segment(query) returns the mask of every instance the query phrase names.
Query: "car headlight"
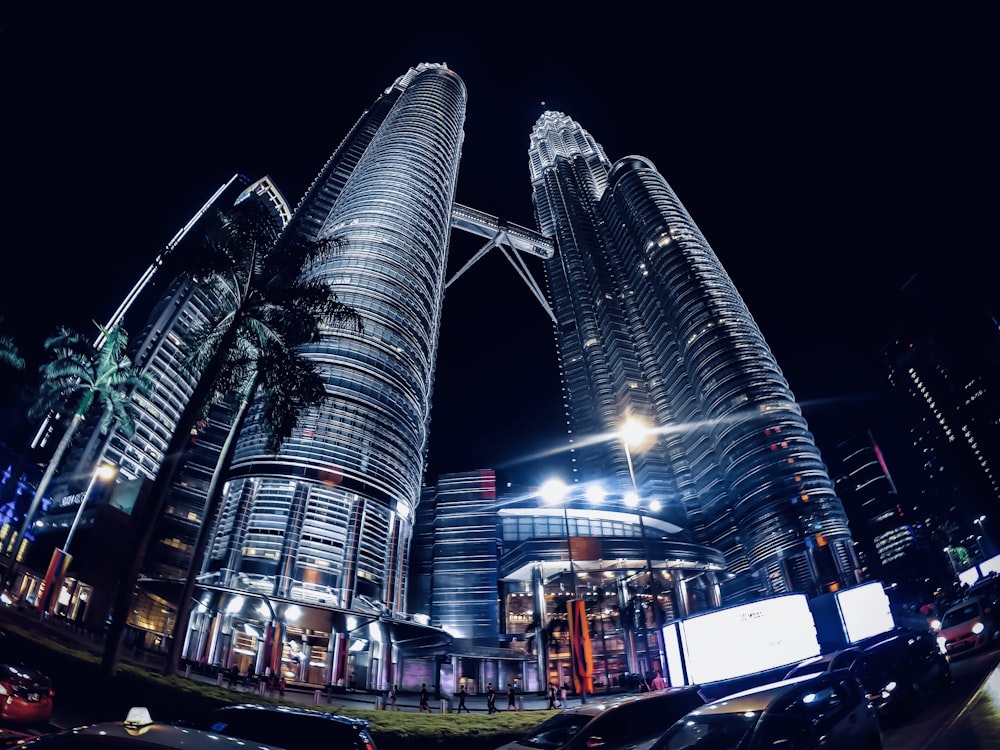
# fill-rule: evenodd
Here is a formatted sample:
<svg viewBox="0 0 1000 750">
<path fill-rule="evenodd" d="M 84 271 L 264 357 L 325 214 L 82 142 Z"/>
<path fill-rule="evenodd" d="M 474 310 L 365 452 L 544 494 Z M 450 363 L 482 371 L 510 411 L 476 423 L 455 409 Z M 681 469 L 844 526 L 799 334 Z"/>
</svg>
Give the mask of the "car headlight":
<svg viewBox="0 0 1000 750">
<path fill-rule="evenodd" d="M 941 620 L 934 618 L 930 623 L 931 629 L 936 631 L 941 628 Z"/>
<path fill-rule="evenodd" d="M 981 634 L 985 629 L 984 625 L 981 621 L 977 621 L 971 628 L 972 632 L 977 635 Z"/>
<path fill-rule="evenodd" d="M 898 686 L 896 681 L 891 681 L 886 684 L 883 688 L 882 692 L 884 697 L 887 697 L 889 693 L 895 690 Z"/>
<path fill-rule="evenodd" d="M 8 695 L 8 688 L 6 684 L 2 683 L 0 683 L 0 696 L 4 696 Z"/>
<path fill-rule="evenodd" d="M 946 653 L 946 645 L 947 639 L 943 636 L 938 636 L 937 640 L 939 648 L 942 653 Z"/>
</svg>

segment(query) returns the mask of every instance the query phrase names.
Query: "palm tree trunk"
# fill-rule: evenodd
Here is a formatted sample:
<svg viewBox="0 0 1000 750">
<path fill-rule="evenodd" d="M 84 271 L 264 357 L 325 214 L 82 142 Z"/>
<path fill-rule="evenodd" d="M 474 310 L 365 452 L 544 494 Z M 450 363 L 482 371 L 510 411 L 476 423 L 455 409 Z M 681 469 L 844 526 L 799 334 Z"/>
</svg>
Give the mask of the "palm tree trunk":
<svg viewBox="0 0 1000 750">
<path fill-rule="evenodd" d="M 238 331 L 237 325 L 231 322 L 212 358 L 199 376 L 196 387 L 184 409 L 169 442 L 161 465 L 146 497 L 137 504 L 137 516 L 133 524 L 137 537 L 132 550 L 126 557 L 116 591 L 102 657 L 101 670 L 104 675 L 113 677 L 117 672 L 121 643 L 125 631 L 133 593 L 151 538 L 185 454 L 193 430 L 205 404 L 214 393 L 217 380 L 229 351 L 233 345 Z"/>
<path fill-rule="evenodd" d="M 0 591 L 5 591 L 12 577 L 17 551 L 17 547 L 21 545 L 28 530 L 33 522 L 41 501 L 56 471 L 76 432 L 84 420 L 83 411 L 77 410 L 62 437 L 37 487 L 18 533 L 14 540 L 14 547 L 11 551 L 7 566 L 0 581 Z"/>
<path fill-rule="evenodd" d="M 192 556 L 189 562 L 182 593 L 179 600 L 168 654 L 162 674 L 169 676 L 176 673 L 193 601 L 193 591 L 202 566 L 203 560 L 222 498 L 223 474 L 230 462 L 235 448 L 237 438 L 245 420 L 249 404 L 249 397 L 243 397 L 221 450 L 208 489 L 202 522 L 199 528 Z"/>
</svg>

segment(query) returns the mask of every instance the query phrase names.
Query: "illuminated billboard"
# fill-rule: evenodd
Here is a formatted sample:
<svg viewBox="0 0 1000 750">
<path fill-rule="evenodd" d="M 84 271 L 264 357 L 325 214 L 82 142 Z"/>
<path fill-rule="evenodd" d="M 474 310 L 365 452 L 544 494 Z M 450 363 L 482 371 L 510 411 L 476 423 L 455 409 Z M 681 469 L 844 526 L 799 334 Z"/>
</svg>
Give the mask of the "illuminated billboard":
<svg viewBox="0 0 1000 750">
<path fill-rule="evenodd" d="M 895 621 L 891 611 L 889 599 L 880 582 L 873 582 L 836 592 L 835 596 L 848 643 L 854 643 L 865 638 L 885 632 L 895 627 Z"/>
<path fill-rule="evenodd" d="M 804 594 L 788 594 L 691 616 L 679 622 L 688 684 L 702 684 L 742 677 L 797 663 L 820 653 L 815 624 Z"/>
</svg>

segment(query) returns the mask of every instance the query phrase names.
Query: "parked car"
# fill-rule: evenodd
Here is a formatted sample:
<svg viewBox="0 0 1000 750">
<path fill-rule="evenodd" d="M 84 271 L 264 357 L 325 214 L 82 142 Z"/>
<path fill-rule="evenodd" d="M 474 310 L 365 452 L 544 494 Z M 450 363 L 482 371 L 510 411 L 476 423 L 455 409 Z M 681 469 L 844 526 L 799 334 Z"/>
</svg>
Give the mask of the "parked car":
<svg viewBox="0 0 1000 750">
<path fill-rule="evenodd" d="M 937 640 L 941 650 L 951 659 L 985 648 L 998 638 L 998 624 L 989 601 L 978 597 L 965 599 L 946 610 L 941 617 L 941 623 L 937 635 Z"/>
<path fill-rule="evenodd" d="M 977 581 L 973 583 L 966 593 L 966 598 L 985 598 L 995 602 L 1000 598 L 1000 576 L 995 571 L 978 579 Z"/>
<path fill-rule="evenodd" d="M 125 720 L 120 722 L 103 722 L 41 735 L 20 742 L 15 746 L 27 750 L 57 750 L 61 748 L 79 748 L 83 750 L 164 750 L 168 748 L 183 748 L 187 750 L 250 750 L 245 740 L 163 722 L 154 722 L 146 708 L 137 707 L 130 710 Z M 255 743 L 252 750 L 282 750 L 262 743 Z"/>
<path fill-rule="evenodd" d="M 377 750 L 376 744 L 369 731 L 369 722 L 363 719 L 344 716 L 329 712 L 298 707 L 246 703 L 227 705 L 209 710 L 195 717 L 175 722 L 179 726 L 190 727 L 214 733 L 282 747 L 288 750 L 312 750 L 317 747 L 334 748 L 338 750 Z"/>
<path fill-rule="evenodd" d="M 27 666 L 10 663 L 0 664 L 0 723 L 20 725 L 45 725 L 50 719 L 53 712 L 54 691 L 49 677 L 38 670 Z"/>
<path fill-rule="evenodd" d="M 911 714 L 920 699 L 950 686 L 952 682 L 950 664 L 939 648 L 933 635 L 928 631 L 898 628 L 866 639 L 841 650 L 802 662 L 787 673 L 786 679 L 802 675 L 846 669 L 854 673 L 865 688 L 868 697 L 883 720 L 897 721 Z"/>
<path fill-rule="evenodd" d="M 865 750 L 879 750 L 882 745 L 881 731 L 877 714 L 856 677 L 846 669 L 806 675 L 739 692 L 696 709 L 677 721 L 654 744 L 650 750 L 684 750 L 691 747 L 700 750 L 755 750 L 778 747 L 800 750 L 815 748 Z"/>
<path fill-rule="evenodd" d="M 522 738 L 504 745 L 497 750 L 582 750 L 599 747 L 603 750 L 645 750 L 676 720 L 696 707 L 707 703 L 698 687 L 685 686 L 635 695 L 622 695 L 565 709 L 548 719 Z"/>
</svg>

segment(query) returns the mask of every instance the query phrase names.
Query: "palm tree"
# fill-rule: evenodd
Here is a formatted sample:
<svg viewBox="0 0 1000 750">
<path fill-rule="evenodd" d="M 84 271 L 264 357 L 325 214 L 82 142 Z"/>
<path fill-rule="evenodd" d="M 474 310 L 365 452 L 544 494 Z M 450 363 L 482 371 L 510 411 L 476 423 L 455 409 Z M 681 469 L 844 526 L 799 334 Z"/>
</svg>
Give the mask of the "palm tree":
<svg viewBox="0 0 1000 750">
<path fill-rule="evenodd" d="M 18 349 L 13 339 L 7 335 L 0 335 L 0 362 L 21 371 L 25 366 L 25 362 Z M 0 324 L 4 321 L 0 316 Z"/>
<path fill-rule="evenodd" d="M 25 362 L 12 337 L 0 334 L 0 362 L 16 370 L 24 370 Z M 0 507 L 4 506 L 14 495 L 24 468 L 25 460 L 25 451 L 21 451 L 18 456 L 16 467 L 12 467 L 10 475 L 11 479 L 0 488 Z M 0 325 L 4 318 L 0 317 Z"/>
<path fill-rule="evenodd" d="M 130 437 L 135 429 L 131 414 L 131 396 L 133 392 L 148 394 L 153 386 L 151 380 L 135 368 L 127 355 L 128 335 L 122 327 L 116 326 L 109 331 L 98 325 L 105 337 L 102 347 L 95 352 L 93 346 L 79 333 L 63 327 L 43 343 L 51 358 L 39 368 L 42 378 L 36 402 L 28 413 L 34 418 L 50 415 L 72 416 L 36 489 L 14 543 L 20 545 L 34 520 L 39 504 L 74 437 L 95 404 L 100 406 L 98 429 L 105 435 L 115 423 L 123 434 Z M 0 590 L 5 589 L 11 578 L 16 549 L 4 573 Z"/>
<path fill-rule="evenodd" d="M 326 395 L 322 380 L 312 363 L 300 355 L 297 346 L 318 339 L 322 326 L 331 325 L 363 330 L 358 312 L 341 302 L 324 282 L 301 280 L 302 270 L 339 249 L 339 242 L 333 239 L 312 243 L 293 241 L 278 243 L 278 230 L 266 210 L 254 201 L 246 201 L 236 206 L 232 215 L 220 217 L 221 232 L 210 236 L 196 266 L 183 274 L 231 303 L 218 320 L 213 320 L 193 337 L 192 369 L 198 382 L 176 426 L 149 494 L 138 511 L 138 537 L 117 590 L 102 661 L 102 671 L 114 676 L 133 590 L 155 526 L 183 458 L 192 431 L 217 394 L 236 396 L 240 407 L 212 480 L 203 524 L 186 579 L 192 587 L 207 541 L 205 529 L 219 502 L 221 478 L 249 403 L 255 397 L 261 399 L 261 420 L 268 432 L 268 449 L 277 452 L 285 436 L 290 433 L 302 409 L 319 404 Z M 165 670 L 175 670 L 178 645 L 174 647 Z M 179 630 L 184 619 L 179 611 L 174 624 Z M 187 611 L 186 595 L 179 607 Z"/>
</svg>

